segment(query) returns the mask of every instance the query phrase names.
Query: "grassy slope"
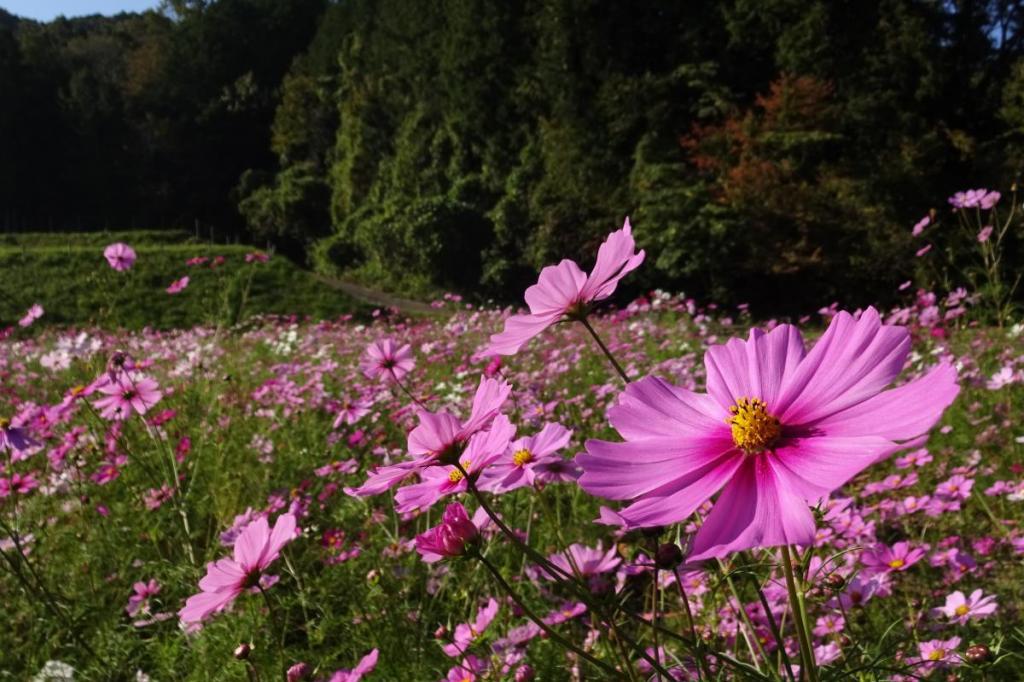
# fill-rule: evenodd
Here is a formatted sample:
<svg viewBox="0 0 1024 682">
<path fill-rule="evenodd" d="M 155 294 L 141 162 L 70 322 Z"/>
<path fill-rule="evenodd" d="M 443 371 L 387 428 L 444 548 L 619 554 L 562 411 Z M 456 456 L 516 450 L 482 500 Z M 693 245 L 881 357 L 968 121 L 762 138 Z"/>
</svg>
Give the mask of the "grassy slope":
<svg viewBox="0 0 1024 682">
<path fill-rule="evenodd" d="M 80 325 L 90 324 L 134 328 L 148 326 L 167 328 L 219 322 L 234 322 L 251 315 L 268 313 L 308 315 L 314 318 L 331 318 L 359 311 L 362 304 L 324 285 L 283 257 L 275 257 L 267 264 L 245 264 L 244 257 L 252 247 L 189 243 L 183 233 L 135 233 L 77 235 L 37 234 L 0 236 L 0 327 L 15 323 L 34 302 L 42 305 L 47 313 L 39 324 Z M 111 269 L 102 256 L 103 246 L 116 240 L 131 243 L 139 255 L 134 269 L 122 274 Z M 214 270 L 207 266 L 189 267 L 184 263 L 195 256 L 224 256 L 226 262 Z M 189 287 L 173 297 L 164 291 L 171 282 L 187 274 L 191 279 Z"/>
</svg>

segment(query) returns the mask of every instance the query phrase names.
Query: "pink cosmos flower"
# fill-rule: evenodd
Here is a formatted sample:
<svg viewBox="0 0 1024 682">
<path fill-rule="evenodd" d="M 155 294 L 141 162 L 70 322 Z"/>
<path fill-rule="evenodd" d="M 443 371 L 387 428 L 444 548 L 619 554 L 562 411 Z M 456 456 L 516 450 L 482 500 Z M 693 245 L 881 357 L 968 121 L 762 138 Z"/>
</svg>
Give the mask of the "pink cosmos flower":
<svg viewBox="0 0 1024 682">
<path fill-rule="evenodd" d="M 483 474 L 480 481 L 480 489 L 498 493 L 504 493 L 521 487 L 534 485 L 538 468 L 546 464 L 567 462 L 555 453 L 568 445 L 572 432 L 558 423 L 548 423 L 535 435 L 513 441 L 506 454 L 492 464 Z"/>
<path fill-rule="evenodd" d="M 26 328 L 32 325 L 35 321 L 43 316 L 44 310 L 42 306 L 37 303 L 30 307 L 23 318 L 20 319 L 18 325 L 23 328 Z"/>
<path fill-rule="evenodd" d="M 24 428 L 12 425 L 11 421 L 5 418 L 0 418 L 0 452 L 5 450 L 14 452 L 19 451 L 23 451 L 40 444 L 29 436 Z"/>
<path fill-rule="evenodd" d="M 31 473 L 23 475 L 18 473 L 14 473 L 8 478 L 0 477 L 0 499 L 13 495 L 27 495 L 33 490 L 39 487 L 39 483 Z"/>
<path fill-rule="evenodd" d="M 415 360 L 409 343 L 399 347 L 393 339 L 386 338 L 372 343 L 365 349 L 360 362 L 360 368 L 367 378 L 389 380 L 389 379 L 400 380 L 414 368 Z"/>
<path fill-rule="evenodd" d="M 365 675 L 373 671 L 376 666 L 379 654 L 379 650 L 375 648 L 360 660 L 356 667 L 351 670 L 339 670 L 334 672 L 327 682 L 360 682 Z"/>
<path fill-rule="evenodd" d="M 858 320 L 844 311 L 835 315 L 823 337 L 807 352 L 797 327 L 783 324 L 766 334 L 754 328 L 747 341 L 736 339 L 710 348 L 705 355 L 707 394 L 698 394 L 651 376 L 628 386 L 608 418 L 627 442 L 587 441 L 586 452 L 575 459 L 584 471 L 578 483 L 589 493 L 611 499 L 635 501 L 619 513 L 629 527 L 661 526 L 685 520 L 721 488 L 721 495 L 694 538 L 691 560 L 708 559 L 746 548 L 814 543 L 815 525 L 808 506 L 837 489 L 862 470 L 929 431 L 958 393 L 955 370 L 946 361 L 923 377 L 892 390 L 882 391 L 899 375 L 909 353 L 910 339 L 906 328 L 882 324 L 876 309 L 868 308 Z"/>
<path fill-rule="evenodd" d="M 155 579 L 152 579 L 147 582 L 136 582 L 133 586 L 133 593 L 129 598 L 128 604 L 125 609 L 126 613 L 130 616 L 134 617 L 141 610 L 148 610 L 148 600 L 157 594 L 161 591 L 161 587 Z"/>
<path fill-rule="evenodd" d="M 460 624 L 456 626 L 451 642 L 444 644 L 442 648 L 445 654 L 455 659 L 463 656 L 476 639 L 483 633 L 495 618 L 499 610 L 499 603 L 494 598 L 490 598 L 486 606 L 480 609 L 473 623 Z"/>
<path fill-rule="evenodd" d="M 408 450 L 421 464 L 429 464 L 457 459 L 473 435 L 489 427 L 510 393 L 511 385 L 502 380 L 489 379 L 482 376 L 476 392 L 468 420 L 464 423 L 446 411 L 434 412 L 420 410 L 418 414 L 420 424 L 410 432 L 408 438 Z"/>
<path fill-rule="evenodd" d="M 245 259 L 245 263 L 267 263 L 271 257 L 268 254 L 261 252 L 254 252 L 246 254 Z"/>
<path fill-rule="evenodd" d="M 129 245 L 119 242 L 108 245 L 104 251 L 104 256 L 112 269 L 120 272 L 129 270 L 133 265 L 136 259 L 136 252 Z"/>
<path fill-rule="evenodd" d="M 283 546 L 295 538 L 297 532 L 295 516 L 289 513 L 280 515 L 271 531 L 265 517 L 258 518 L 245 528 L 234 544 L 233 558 L 223 558 L 208 564 L 206 576 L 199 582 L 201 592 L 188 598 L 184 607 L 179 612 L 180 619 L 184 624 L 198 623 L 229 606 L 243 591 L 257 586 L 266 568 L 277 559 Z"/>
<path fill-rule="evenodd" d="M 982 228 L 977 235 L 977 241 L 980 243 L 984 243 L 988 241 L 992 234 L 994 230 L 993 226 L 989 225 Z"/>
<path fill-rule="evenodd" d="M 915 666 L 915 673 L 928 674 L 937 669 L 959 666 L 962 660 L 956 650 L 962 641 L 958 636 L 945 641 L 936 639 L 919 643 L 919 658 L 907 661 Z"/>
<path fill-rule="evenodd" d="M 883 544 L 876 545 L 874 549 L 863 552 L 861 556 L 861 561 L 870 574 L 876 574 L 906 571 L 925 556 L 925 550 L 921 548 L 912 548 L 909 543 L 904 541 L 896 543 L 890 547 Z"/>
<path fill-rule="evenodd" d="M 929 224 L 930 224 L 931 220 L 930 216 L 925 216 L 913 226 L 912 232 L 912 236 L 916 236 L 920 235 Z"/>
<path fill-rule="evenodd" d="M 412 511 L 426 509 L 443 497 L 466 491 L 468 486 L 462 472 L 453 465 L 429 467 L 420 471 L 421 481 L 399 489 L 395 492 L 396 511 L 402 514 Z M 506 451 L 516 429 L 505 415 L 497 415 L 489 431 L 476 433 L 470 440 L 460 459 L 461 467 L 472 477 L 477 476 Z"/>
<path fill-rule="evenodd" d="M 932 250 L 932 244 L 928 244 L 918 249 L 915 253 L 915 257 L 921 257 L 925 255 Z"/>
<path fill-rule="evenodd" d="M 156 381 L 150 378 L 138 374 L 124 373 L 115 380 L 105 380 L 98 389 L 104 396 L 94 402 L 95 407 L 100 410 L 101 417 L 112 420 L 124 420 L 131 416 L 132 412 L 143 415 L 161 400 L 163 396 Z"/>
<path fill-rule="evenodd" d="M 461 503 L 456 502 L 448 505 L 443 514 L 441 523 L 415 538 L 416 548 L 425 562 L 433 563 L 447 557 L 459 556 L 465 553 L 467 544 L 475 542 L 479 536 L 479 528 L 468 516 L 465 509 Z"/>
<path fill-rule="evenodd" d="M 589 275 L 585 274 L 575 262 L 569 259 L 562 260 L 558 265 L 545 267 L 541 272 L 537 283 L 526 290 L 525 297 L 531 314 L 512 316 L 506 320 L 504 331 L 491 337 L 489 345 L 479 355 L 514 355 L 528 342 L 549 327 L 565 319 L 572 319 L 585 315 L 589 304 L 608 298 L 615 290 L 619 281 L 643 262 L 645 251 L 635 252 L 635 243 L 631 233 L 631 226 L 627 217 L 623 228 L 610 234 L 599 248 L 596 264 Z"/>
<path fill-rule="evenodd" d="M 190 279 L 187 275 L 174 281 L 167 287 L 166 292 L 173 295 L 181 292 L 189 285 Z"/>
<path fill-rule="evenodd" d="M 970 620 L 984 618 L 994 613 L 997 609 L 996 597 L 992 595 L 984 596 L 981 588 L 972 592 L 970 597 L 966 597 L 961 591 L 956 591 L 948 595 L 944 606 L 933 609 L 933 615 L 942 615 L 964 626 Z"/>
<path fill-rule="evenodd" d="M 613 545 L 606 553 L 600 544 L 595 548 L 587 547 L 576 542 L 563 552 L 553 554 L 548 558 L 552 564 L 569 574 L 584 577 L 589 577 L 613 571 L 621 563 L 621 559 L 617 555 L 617 549 Z M 550 574 L 542 573 L 545 577 L 550 578 Z"/>
</svg>

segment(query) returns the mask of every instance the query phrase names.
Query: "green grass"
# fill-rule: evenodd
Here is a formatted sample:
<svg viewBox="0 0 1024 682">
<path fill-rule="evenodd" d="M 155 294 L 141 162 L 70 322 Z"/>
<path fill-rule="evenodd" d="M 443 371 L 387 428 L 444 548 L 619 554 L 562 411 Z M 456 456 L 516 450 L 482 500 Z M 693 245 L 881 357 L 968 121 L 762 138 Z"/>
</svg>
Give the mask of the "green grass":
<svg viewBox="0 0 1024 682">
<path fill-rule="evenodd" d="M 244 257 L 255 249 L 247 246 L 188 243 L 186 233 L 136 232 L 81 235 L 34 234 L 6 235 L 0 239 L 0 325 L 14 324 L 32 304 L 41 303 L 47 314 L 36 324 L 74 326 L 98 324 L 107 327 L 141 328 L 147 326 L 164 329 L 202 324 L 235 323 L 256 314 L 285 314 L 327 319 L 362 311 L 365 306 L 342 293 L 325 286 L 311 274 L 280 255 L 265 264 L 246 264 Z M 109 267 L 102 255 L 103 246 L 117 240 L 132 244 L 139 256 L 135 266 L 129 272 L 117 272 Z M 224 256 L 224 265 L 187 267 L 188 258 Z M 172 282 L 186 275 L 190 277 L 189 287 L 175 296 L 164 291 Z"/>
</svg>

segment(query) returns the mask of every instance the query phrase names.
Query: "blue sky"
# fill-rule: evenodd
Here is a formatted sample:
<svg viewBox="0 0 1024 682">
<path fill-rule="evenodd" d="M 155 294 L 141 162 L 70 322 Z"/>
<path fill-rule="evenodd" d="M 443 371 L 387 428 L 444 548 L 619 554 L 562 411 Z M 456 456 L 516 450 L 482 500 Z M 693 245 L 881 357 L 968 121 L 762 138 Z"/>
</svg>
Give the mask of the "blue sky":
<svg viewBox="0 0 1024 682">
<path fill-rule="evenodd" d="M 17 15 L 44 21 L 48 21 L 62 14 L 69 17 L 100 13 L 109 15 L 124 11 L 140 11 L 156 7 L 160 0 L 0 0 L 0 8 Z"/>
</svg>

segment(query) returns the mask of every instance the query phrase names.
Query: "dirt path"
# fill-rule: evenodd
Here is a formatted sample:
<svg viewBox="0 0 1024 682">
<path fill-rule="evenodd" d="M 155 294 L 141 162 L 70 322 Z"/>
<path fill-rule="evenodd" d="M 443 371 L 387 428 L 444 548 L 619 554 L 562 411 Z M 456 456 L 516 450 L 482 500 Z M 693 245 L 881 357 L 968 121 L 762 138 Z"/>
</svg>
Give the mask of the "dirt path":
<svg viewBox="0 0 1024 682">
<path fill-rule="evenodd" d="M 328 286 L 343 292 L 355 299 L 371 305 L 389 308 L 393 307 L 406 314 L 415 315 L 437 315 L 439 311 L 427 304 L 420 301 L 398 297 L 382 291 L 372 289 L 350 282 L 329 277 L 319 274 L 315 274 L 316 279 Z"/>
</svg>

